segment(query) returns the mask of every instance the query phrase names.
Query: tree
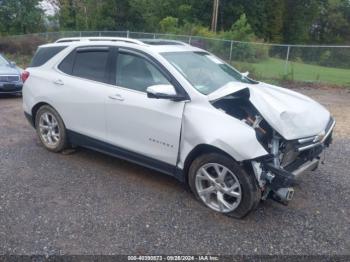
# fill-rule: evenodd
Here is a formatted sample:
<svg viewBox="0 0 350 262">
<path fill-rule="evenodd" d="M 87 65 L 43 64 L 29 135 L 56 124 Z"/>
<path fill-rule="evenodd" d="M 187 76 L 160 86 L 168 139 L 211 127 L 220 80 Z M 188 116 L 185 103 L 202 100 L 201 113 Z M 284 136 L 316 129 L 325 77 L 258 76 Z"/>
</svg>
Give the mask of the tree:
<svg viewBox="0 0 350 262">
<path fill-rule="evenodd" d="M 43 12 L 39 5 L 39 0 L 19 0 L 15 1 L 11 0 L 2 0 L 0 3 L 0 32 L 3 34 L 24 34 L 37 32 L 43 30 L 44 28 Z"/>
<path fill-rule="evenodd" d="M 283 38 L 284 42 L 289 43 L 305 43 L 309 42 L 311 29 L 313 26 L 319 14 L 322 0 L 286 0 L 286 11 L 284 19 L 283 34 Z"/>
<path fill-rule="evenodd" d="M 322 43 L 350 43 L 350 1 L 346 0 L 325 0 L 320 7 L 320 12 L 318 17 L 311 31 L 312 38 L 316 41 Z"/>
</svg>

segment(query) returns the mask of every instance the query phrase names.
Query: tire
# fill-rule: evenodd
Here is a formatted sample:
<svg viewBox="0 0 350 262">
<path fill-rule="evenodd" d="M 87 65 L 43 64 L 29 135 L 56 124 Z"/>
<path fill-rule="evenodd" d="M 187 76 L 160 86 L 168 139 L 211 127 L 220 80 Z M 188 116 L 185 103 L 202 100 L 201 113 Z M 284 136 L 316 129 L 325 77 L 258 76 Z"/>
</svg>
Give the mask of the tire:
<svg viewBox="0 0 350 262">
<path fill-rule="evenodd" d="M 62 119 L 59 115 L 56 110 L 51 107 L 47 105 L 43 105 L 45 106 L 40 107 L 36 114 L 35 121 L 35 125 L 37 134 L 41 142 L 46 149 L 53 152 L 60 152 L 67 148 L 68 144 L 67 139 L 66 129 Z"/>
<path fill-rule="evenodd" d="M 196 198 L 206 206 L 213 210 L 235 218 L 242 218 L 257 207 L 261 199 L 261 192 L 254 176 L 246 172 L 244 168 L 238 164 L 231 158 L 223 154 L 217 153 L 208 153 L 200 156 L 193 161 L 189 169 L 188 178 L 189 185 Z"/>
</svg>

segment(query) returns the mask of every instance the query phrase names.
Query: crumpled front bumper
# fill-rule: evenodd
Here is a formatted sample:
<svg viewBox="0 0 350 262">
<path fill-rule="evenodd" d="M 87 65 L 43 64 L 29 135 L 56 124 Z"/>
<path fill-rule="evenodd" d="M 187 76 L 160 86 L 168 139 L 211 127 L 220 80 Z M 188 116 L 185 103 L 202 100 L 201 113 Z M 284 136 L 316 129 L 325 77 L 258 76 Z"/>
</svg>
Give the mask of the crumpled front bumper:
<svg viewBox="0 0 350 262">
<path fill-rule="evenodd" d="M 335 124 L 335 120 L 331 118 L 324 132 L 319 135 L 312 137 L 300 139 L 294 142 L 293 149 L 297 155 L 296 159 L 292 162 L 285 166 L 276 167 L 271 159 L 265 159 L 261 162 L 263 171 L 261 178 L 266 180 L 266 186 L 274 192 L 280 192 L 281 190 L 285 193 L 287 189 L 293 190 L 292 187 L 298 183 L 298 178 L 309 171 L 316 170 L 319 164 L 321 154 L 332 142 L 332 135 Z M 290 199 L 281 199 L 289 201 Z"/>
</svg>

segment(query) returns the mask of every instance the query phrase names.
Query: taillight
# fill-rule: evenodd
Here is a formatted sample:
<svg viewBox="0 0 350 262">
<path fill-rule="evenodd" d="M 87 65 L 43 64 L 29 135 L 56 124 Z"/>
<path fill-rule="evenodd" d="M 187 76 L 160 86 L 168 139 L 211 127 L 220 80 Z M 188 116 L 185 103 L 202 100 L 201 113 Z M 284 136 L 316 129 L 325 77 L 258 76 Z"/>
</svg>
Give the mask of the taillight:
<svg viewBox="0 0 350 262">
<path fill-rule="evenodd" d="M 29 78 L 30 74 L 28 71 L 23 71 L 21 75 L 21 80 L 22 78 L 23 83 Z"/>
</svg>

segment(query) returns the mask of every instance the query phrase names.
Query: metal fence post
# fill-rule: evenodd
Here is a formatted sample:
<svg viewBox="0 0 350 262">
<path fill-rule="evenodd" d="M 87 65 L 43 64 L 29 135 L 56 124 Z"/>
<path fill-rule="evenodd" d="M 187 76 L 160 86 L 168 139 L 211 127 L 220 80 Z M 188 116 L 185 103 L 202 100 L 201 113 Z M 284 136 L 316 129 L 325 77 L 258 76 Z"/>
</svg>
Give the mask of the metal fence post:
<svg viewBox="0 0 350 262">
<path fill-rule="evenodd" d="M 233 41 L 231 39 L 230 48 L 229 60 L 231 63 L 232 57 L 233 45 Z"/>
<path fill-rule="evenodd" d="M 80 30 L 79 35 L 81 38 L 82 36 L 82 32 Z"/>
<path fill-rule="evenodd" d="M 154 40 L 156 38 L 156 34 L 154 32 L 153 36 Z"/>
<path fill-rule="evenodd" d="M 101 31 L 99 31 L 99 35 L 101 38 Z"/>
<path fill-rule="evenodd" d="M 286 58 L 285 65 L 285 75 L 289 74 L 288 73 L 288 65 L 290 50 L 290 46 L 288 45 Z"/>
<path fill-rule="evenodd" d="M 126 37 L 129 38 L 130 34 L 129 30 L 127 30 L 126 33 Z"/>
<path fill-rule="evenodd" d="M 188 42 L 191 46 L 192 36 L 189 36 L 189 41 Z"/>
</svg>

